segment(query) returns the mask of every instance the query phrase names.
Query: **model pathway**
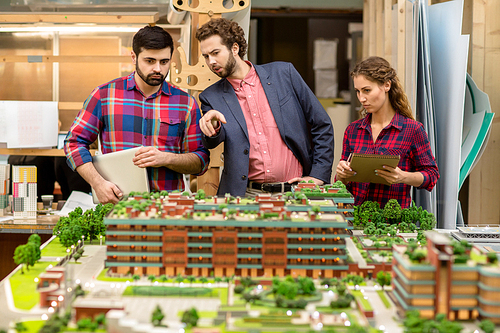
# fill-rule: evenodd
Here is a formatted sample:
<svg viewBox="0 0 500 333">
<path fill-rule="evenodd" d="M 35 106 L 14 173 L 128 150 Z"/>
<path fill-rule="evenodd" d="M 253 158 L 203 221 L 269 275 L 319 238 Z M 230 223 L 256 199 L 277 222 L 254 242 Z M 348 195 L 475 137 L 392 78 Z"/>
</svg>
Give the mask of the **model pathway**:
<svg viewBox="0 0 500 333">
<path fill-rule="evenodd" d="M 375 287 L 371 286 L 364 286 L 361 288 L 364 292 L 363 294 L 367 297 L 372 306 L 374 310 L 375 320 L 375 328 L 383 330 L 384 332 L 397 333 L 403 333 L 403 328 L 398 321 L 394 320 L 397 318 L 396 307 L 394 306 L 388 296 L 387 298 L 391 304 L 391 308 L 386 308 L 386 307 L 380 298 Z"/>
</svg>

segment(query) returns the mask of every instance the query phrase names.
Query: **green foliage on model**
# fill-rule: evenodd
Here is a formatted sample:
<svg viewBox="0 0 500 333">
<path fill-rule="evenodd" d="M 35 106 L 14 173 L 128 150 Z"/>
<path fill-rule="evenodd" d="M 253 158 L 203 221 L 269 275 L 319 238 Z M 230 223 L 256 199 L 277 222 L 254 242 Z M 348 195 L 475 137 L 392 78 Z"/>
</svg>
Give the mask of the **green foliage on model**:
<svg viewBox="0 0 500 333">
<path fill-rule="evenodd" d="M 494 252 L 489 252 L 486 254 L 487 260 L 488 262 L 492 264 L 496 264 L 498 261 L 498 257 L 496 253 Z"/>
<path fill-rule="evenodd" d="M 336 300 L 331 302 L 330 305 L 331 308 L 336 309 L 344 308 L 349 307 L 351 303 L 354 299 L 354 296 L 350 293 L 346 292 L 348 291 L 346 284 L 342 282 L 337 282 L 336 287 L 336 291 L 338 296 Z"/>
<path fill-rule="evenodd" d="M 199 316 L 196 309 L 194 307 L 190 309 L 185 311 L 184 312 L 181 319 L 181 322 L 185 323 L 187 326 L 189 328 L 197 326 L 198 320 L 199 320 Z"/>
<path fill-rule="evenodd" d="M 206 198 L 206 194 L 204 190 L 203 189 L 199 189 L 196 193 L 195 198 L 197 200 L 202 200 Z"/>
<path fill-rule="evenodd" d="M 366 235 L 375 235 L 394 234 L 398 231 L 402 233 L 407 232 L 415 232 L 418 224 L 420 230 L 432 230 L 436 225 L 436 220 L 434 214 L 422 209 L 422 207 L 416 207 L 414 201 L 409 208 L 402 209 L 396 199 L 390 199 L 382 210 L 377 202 L 370 201 L 366 201 L 362 204 L 358 206 L 354 206 L 353 219 L 353 224 L 356 229 L 362 229 Z"/>
<path fill-rule="evenodd" d="M 15 325 L 14 330 L 15 328 L 16 332 L 24 332 L 28 331 L 28 329 L 23 322 L 16 322 Z"/>
<path fill-rule="evenodd" d="M 40 330 L 37 332 L 42 333 L 54 333 L 61 332 L 65 329 L 69 322 L 71 318 L 71 314 L 72 313 L 68 312 L 62 316 L 60 316 L 56 313 L 51 316 L 44 324 Z"/>
<path fill-rule="evenodd" d="M 483 319 L 479 324 L 479 328 L 485 332 L 483 333 L 493 333 L 495 330 L 495 325 L 492 321 L 488 319 Z"/>
<path fill-rule="evenodd" d="M 165 317 L 160 306 L 158 305 L 157 305 L 151 316 L 151 321 L 153 325 L 153 326 L 157 327 L 159 326 L 163 326 L 162 323 L 162 321 Z"/>
<path fill-rule="evenodd" d="M 34 266 L 36 253 L 33 244 L 22 244 L 24 245 L 20 245 L 15 249 L 13 258 L 15 263 L 18 265 L 22 265 L 21 268 L 21 274 L 24 274 L 24 269 L 23 271 L 24 266 L 29 272 L 29 266 Z"/>
<path fill-rule="evenodd" d="M 406 313 L 406 317 L 403 323 L 405 328 L 405 332 L 420 333 L 428 332 L 447 333 L 460 333 L 463 328 L 461 324 L 455 321 L 448 321 L 445 315 L 436 315 L 434 320 L 425 319 L 420 317 L 420 313 L 416 310 L 411 310 Z"/>
<path fill-rule="evenodd" d="M 303 298 L 295 299 L 299 296 L 311 296 L 316 294 L 316 288 L 312 279 L 308 277 L 301 277 L 295 278 L 288 276 L 283 280 L 278 277 L 274 277 L 272 281 L 272 292 L 274 295 L 276 306 L 282 308 L 293 308 L 304 309 L 308 302 Z"/>
<path fill-rule="evenodd" d="M 62 245 L 69 248 L 72 245 L 77 245 L 78 241 L 82 239 L 82 236 L 91 243 L 101 235 L 105 235 L 105 231 L 106 229 L 103 220 L 104 218 L 114 206 L 110 203 L 105 205 L 99 204 L 93 209 L 89 209 L 84 212 L 81 207 L 78 207 L 68 214 L 68 217 L 61 217 L 57 223 L 53 230 L 53 234 L 59 237 Z"/>
<path fill-rule="evenodd" d="M 379 271 L 376 276 L 376 279 L 380 286 L 384 289 L 384 286 L 391 286 L 392 276 L 390 272 Z"/>
<path fill-rule="evenodd" d="M 394 223 L 399 222 L 401 217 L 402 211 L 401 207 L 399 203 L 396 199 L 390 199 L 386 204 L 383 210 L 383 216 L 386 220 L 386 221 L 390 223 Z"/>
<path fill-rule="evenodd" d="M 28 239 L 27 243 L 19 246 L 15 249 L 13 258 L 15 263 L 18 265 L 22 265 L 21 270 L 21 274 L 24 274 L 23 266 L 27 268 L 25 269 L 29 270 L 29 267 L 34 265 L 41 257 L 41 249 L 40 251 L 41 239 L 38 234 L 32 234 Z"/>
</svg>

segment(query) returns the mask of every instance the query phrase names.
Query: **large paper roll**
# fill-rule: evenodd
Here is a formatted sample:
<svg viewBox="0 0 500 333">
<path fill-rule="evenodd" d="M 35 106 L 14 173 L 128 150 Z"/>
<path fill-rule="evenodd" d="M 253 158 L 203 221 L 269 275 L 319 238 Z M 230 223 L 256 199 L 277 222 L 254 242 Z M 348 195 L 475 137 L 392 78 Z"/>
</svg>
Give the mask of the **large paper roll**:
<svg viewBox="0 0 500 333">
<path fill-rule="evenodd" d="M 170 24 L 175 25 L 179 24 L 183 21 L 186 14 L 186 12 L 175 8 L 172 3 L 170 0 L 167 12 L 167 20 Z"/>
</svg>

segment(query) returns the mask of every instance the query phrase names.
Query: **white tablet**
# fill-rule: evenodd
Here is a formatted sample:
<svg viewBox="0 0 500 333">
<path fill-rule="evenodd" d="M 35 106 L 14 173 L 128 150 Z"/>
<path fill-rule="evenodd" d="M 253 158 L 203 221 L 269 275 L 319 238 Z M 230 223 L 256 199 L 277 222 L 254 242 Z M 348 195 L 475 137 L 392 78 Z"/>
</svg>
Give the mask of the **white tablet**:
<svg viewBox="0 0 500 333">
<path fill-rule="evenodd" d="M 103 178 L 117 185 L 124 195 L 133 191 L 135 192 L 139 191 L 140 192 L 150 191 L 148 178 L 146 168 L 140 168 L 133 164 L 132 160 L 136 153 L 141 147 L 129 149 L 110 153 L 97 155 L 93 157 L 93 163 L 96 169 Z M 93 199 L 94 203 L 99 203 L 94 190 L 92 188 Z"/>
</svg>

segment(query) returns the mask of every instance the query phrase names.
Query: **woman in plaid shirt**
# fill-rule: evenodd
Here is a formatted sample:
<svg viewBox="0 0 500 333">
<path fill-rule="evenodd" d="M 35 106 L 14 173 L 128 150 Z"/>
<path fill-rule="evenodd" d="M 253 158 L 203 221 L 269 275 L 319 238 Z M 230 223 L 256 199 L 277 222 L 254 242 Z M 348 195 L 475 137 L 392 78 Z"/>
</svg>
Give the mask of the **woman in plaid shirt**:
<svg viewBox="0 0 500 333">
<path fill-rule="evenodd" d="M 408 208 L 411 202 L 410 194 L 411 186 L 432 191 L 439 177 L 438 169 L 425 131 L 422 124 L 414 119 L 407 97 L 401 86 L 395 71 L 385 59 L 378 57 L 370 57 L 358 63 L 351 74 L 358 99 L 363 107 L 361 111 L 362 118 L 350 124 L 345 131 L 343 142 L 342 158 L 336 169 L 336 179 L 342 181 L 355 198 L 355 205 L 359 205 L 367 200 L 379 202 L 382 208 L 391 199 L 397 199 L 402 208 Z M 376 170 L 377 175 L 388 181 L 391 185 L 369 183 L 349 182 L 348 178 L 353 176 L 356 170 L 352 170 L 349 165 L 348 159 L 351 153 L 394 155 L 400 155 L 399 165 L 395 168 L 386 166 L 381 170 Z"/>
</svg>

